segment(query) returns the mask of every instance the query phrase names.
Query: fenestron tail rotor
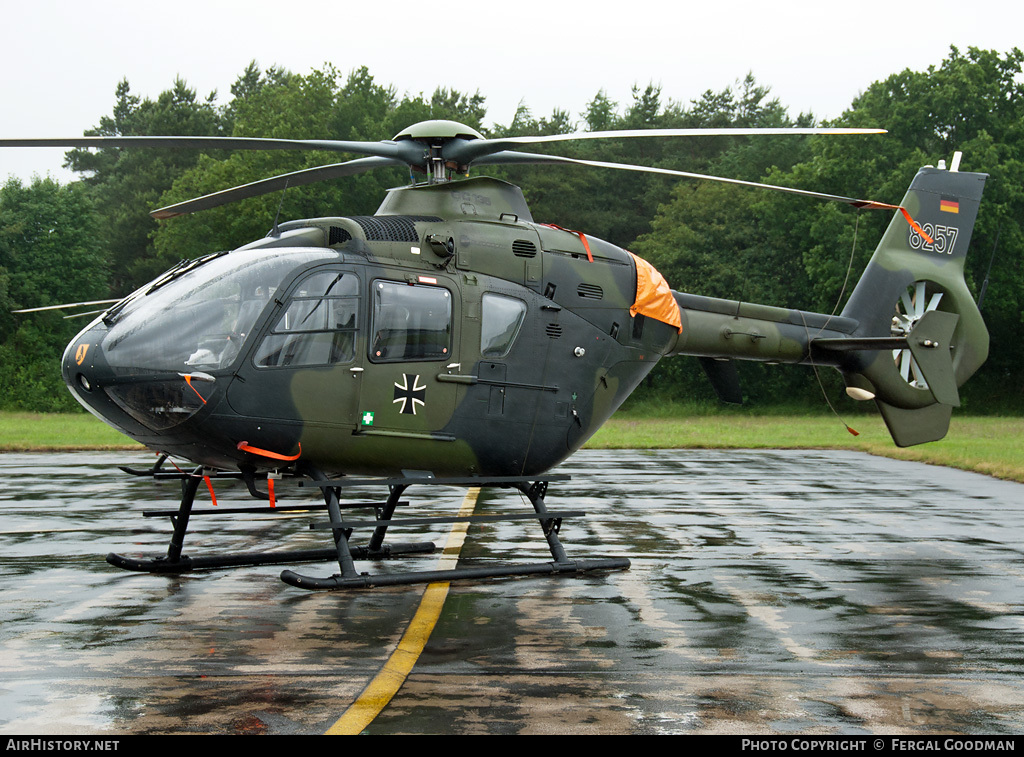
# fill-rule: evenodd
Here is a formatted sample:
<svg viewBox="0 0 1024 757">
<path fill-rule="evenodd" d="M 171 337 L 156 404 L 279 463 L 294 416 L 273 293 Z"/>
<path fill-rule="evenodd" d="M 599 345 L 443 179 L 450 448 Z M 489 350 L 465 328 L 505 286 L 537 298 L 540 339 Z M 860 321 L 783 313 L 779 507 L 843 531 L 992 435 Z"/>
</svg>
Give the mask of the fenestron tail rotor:
<svg viewBox="0 0 1024 757">
<path fill-rule="evenodd" d="M 926 314 L 937 309 L 944 293 L 925 281 L 916 281 L 902 293 L 893 318 L 892 335 L 907 337 Z M 928 385 L 921 369 L 909 348 L 893 350 L 893 357 L 903 379 L 913 387 L 927 389 Z"/>
</svg>

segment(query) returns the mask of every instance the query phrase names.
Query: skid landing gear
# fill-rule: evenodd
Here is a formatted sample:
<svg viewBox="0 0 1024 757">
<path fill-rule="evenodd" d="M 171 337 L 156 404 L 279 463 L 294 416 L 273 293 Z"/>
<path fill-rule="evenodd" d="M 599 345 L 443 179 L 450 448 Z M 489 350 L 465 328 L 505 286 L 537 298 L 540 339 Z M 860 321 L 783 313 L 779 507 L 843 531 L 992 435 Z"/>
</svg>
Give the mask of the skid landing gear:
<svg viewBox="0 0 1024 757">
<path fill-rule="evenodd" d="M 147 511 L 143 515 L 170 517 L 174 530 L 165 557 L 138 560 L 112 553 L 106 557 L 109 564 L 128 570 L 155 573 L 182 573 L 197 570 L 337 559 L 341 572 L 325 578 L 310 577 L 285 569 L 280 579 L 293 586 L 305 589 L 346 589 L 472 579 L 550 574 L 568 574 L 629 568 L 630 562 L 624 558 L 569 560 L 558 537 L 563 519 L 586 515 L 581 512 L 549 512 L 544 502 L 549 482 L 570 478 L 562 474 L 538 480 L 525 477 L 461 478 L 438 478 L 414 475 L 388 479 L 331 479 L 313 468 L 304 472 L 323 492 L 325 505 L 278 506 L 273 512 L 326 511 L 330 521 L 311 524 L 314 530 L 331 530 L 334 548 L 272 553 L 263 552 L 193 557 L 182 554 L 185 535 L 191 516 L 212 514 L 267 513 L 267 508 L 193 509 L 194 499 L 202 483 L 210 485 L 210 477 L 243 479 L 254 497 L 268 498 L 257 490 L 252 472 L 206 474 L 201 467 L 190 472 L 161 472 L 160 461 L 152 469 L 141 471 L 126 469 L 129 473 L 163 479 L 180 479 L 182 494 L 177 511 Z M 385 543 L 386 534 L 404 492 L 412 485 L 515 488 L 523 493 L 532 503 L 535 513 L 402 519 L 406 525 L 429 525 L 465 522 L 539 520 L 553 559 L 543 563 L 498 565 L 373 575 L 356 571 L 355 560 L 377 560 L 396 556 L 429 553 L 435 549 L 433 542 L 405 543 Z M 342 491 L 354 486 L 387 485 L 390 494 L 384 503 L 342 503 Z M 349 543 L 355 527 L 374 528 L 366 546 L 354 546 Z M 342 511 L 372 507 L 374 520 L 345 519 Z"/>
<path fill-rule="evenodd" d="M 132 475 L 151 476 L 157 479 L 179 479 L 181 483 L 181 501 L 177 511 L 143 511 L 145 517 L 170 517 L 173 527 L 173 532 L 166 555 L 158 558 L 136 559 L 109 552 L 105 560 L 113 566 L 132 571 L 173 574 L 210 569 L 330 560 L 338 555 L 337 549 L 326 548 L 280 552 L 256 552 L 192 557 L 182 553 L 186 531 L 193 515 L 268 514 L 268 507 L 194 509 L 194 500 L 200 486 L 205 482 L 209 485 L 210 479 L 243 479 L 254 497 L 266 499 L 270 496 L 256 490 L 254 476 L 249 473 L 218 473 L 207 476 L 201 466 L 190 472 L 167 472 L 159 469 L 165 458 L 161 458 L 153 468 L 145 471 L 122 468 Z M 374 547 L 355 547 L 350 551 L 354 559 L 380 559 L 410 554 L 429 554 L 436 548 L 432 542 L 379 544 Z M 328 505 L 299 505 L 295 506 L 277 506 L 272 512 L 283 515 L 298 512 L 313 512 L 328 509 Z M 372 503 L 352 504 L 352 507 L 374 507 Z M 398 504 L 396 497 L 390 511 Z"/>
<path fill-rule="evenodd" d="M 548 512 L 544 502 L 549 482 L 555 480 L 568 480 L 568 476 L 560 475 L 538 480 L 524 477 L 467 478 L 404 477 L 382 481 L 338 479 L 330 481 L 321 478 L 318 482 L 324 491 L 331 517 L 330 523 L 314 524 L 314 528 L 329 528 L 334 535 L 341 572 L 325 578 L 310 577 L 288 570 L 282 571 L 281 580 L 299 589 L 330 590 L 402 585 L 443 581 L 550 574 L 563 574 L 622 569 L 630 567 L 629 559 L 622 558 L 569 560 L 558 537 L 563 519 L 586 515 L 582 512 Z M 369 546 L 379 545 L 392 521 L 387 509 L 375 521 L 363 522 L 343 521 L 337 504 L 342 487 L 364 485 L 385 482 L 391 489 L 389 503 L 413 485 L 517 488 L 531 501 L 535 511 L 533 515 L 520 514 L 487 516 L 437 517 L 402 520 L 408 524 L 433 524 L 488 521 L 539 520 L 553 558 L 552 562 L 455 568 L 447 570 L 408 572 L 372 575 L 356 572 L 348 543 L 353 527 L 372 526 L 375 530 Z"/>
</svg>

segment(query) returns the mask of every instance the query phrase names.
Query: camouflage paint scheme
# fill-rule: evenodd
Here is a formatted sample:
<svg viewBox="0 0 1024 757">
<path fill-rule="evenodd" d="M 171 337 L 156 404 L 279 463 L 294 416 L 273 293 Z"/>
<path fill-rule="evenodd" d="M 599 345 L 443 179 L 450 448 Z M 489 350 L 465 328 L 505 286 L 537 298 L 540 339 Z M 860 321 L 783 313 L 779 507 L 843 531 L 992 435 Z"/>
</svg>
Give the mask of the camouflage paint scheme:
<svg viewBox="0 0 1024 757">
<path fill-rule="evenodd" d="M 536 475 L 552 468 L 577 450 L 616 410 L 662 356 L 700 356 L 717 384 L 715 364 L 735 359 L 827 365 L 841 370 L 849 386 L 874 394 L 898 445 L 942 437 L 951 407 L 936 400 L 937 390 L 910 385 L 901 375 L 891 349 L 872 349 L 849 340 L 893 337 L 893 307 L 916 281 L 928 281 L 928 293 L 944 292 L 937 309 L 959 315 L 951 343 L 940 344 L 929 381 L 959 386 L 983 363 L 989 337 L 963 280 L 963 263 L 986 176 L 926 168 L 918 174 L 902 204 L 934 240 L 926 244 L 898 212 L 840 317 L 672 292 L 681 309 L 682 331 L 653 319 L 629 314 L 636 295 L 636 268 L 628 252 L 588 235 L 589 254 L 579 233 L 534 223 L 519 188 L 487 177 L 393 189 L 373 218 L 326 217 L 285 223 L 271 235 L 228 255 L 270 248 L 299 261 L 271 287 L 274 291 L 231 364 L 211 371 L 115 371 L 107 361 L 113 309 L 89 325 L 67 346 L 62 369 L 70 390 L 93 414 L 149 447 L 217 469 L 276 468 L 305 463 L 333 474 L 399 475 L 403 471 L 430 471 L 438 475 Z M 354 277 L 359 283 L 352 352 L 346 359 L 324 366 L 258 366 L 253 356 L 312 270 Z M 379 357 L 372 343 L 376 289 L 386 282 L 429 288 L 450 307 L 450 328 L 444 354 L 404 361 Z M 511 347 L 503 354 L 484 354 L 483 295 L 501 295 L 526 307 Z M 157 411 L 115 400 L 122 385 L 147 386 Z M 241 443 L 299 462 L 238 449 Z M 178 275 L 202 278 L 206 262 Z M 147 285 L 128 299 L 138 303 L 155 287 Z M 160 329 L 159 322 L 138 325 L 139 329 Z"/>
</svg>

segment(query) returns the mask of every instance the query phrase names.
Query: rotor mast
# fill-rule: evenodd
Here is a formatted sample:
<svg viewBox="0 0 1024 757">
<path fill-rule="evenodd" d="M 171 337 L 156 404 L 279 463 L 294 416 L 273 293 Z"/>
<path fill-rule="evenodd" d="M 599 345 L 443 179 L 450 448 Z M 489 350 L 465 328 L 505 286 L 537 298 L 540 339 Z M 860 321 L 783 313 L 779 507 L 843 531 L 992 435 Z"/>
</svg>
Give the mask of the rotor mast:
<svg viewBox="0 0 1024 757">
<path fill-rule="evenodd" d="M 417 142 L 424 145 L 423 166 L 430 184 L 446 183 L 450 180 L 449 170 L 465 173 L 468 169 L 468 165 L 447 156 L 455 142 L 456 149 L 466 143 L 476 140 L 484 140 L 484 136 L 471 127 L 454 121 L 446 120 L 431 120 L 414 124 L 394 137 L 394 142 L 400 143 L 404 141 Z"/>
<path fill-rule="evenodd" d="M 428 151 L 428 162 L 427 166 L 428 182 L 431 184 L 438 184 L 448 182 L 450 179 L 447 169 L 448 167 L 442 154 L 443 144 L 432 144 Z"/>
</svg>

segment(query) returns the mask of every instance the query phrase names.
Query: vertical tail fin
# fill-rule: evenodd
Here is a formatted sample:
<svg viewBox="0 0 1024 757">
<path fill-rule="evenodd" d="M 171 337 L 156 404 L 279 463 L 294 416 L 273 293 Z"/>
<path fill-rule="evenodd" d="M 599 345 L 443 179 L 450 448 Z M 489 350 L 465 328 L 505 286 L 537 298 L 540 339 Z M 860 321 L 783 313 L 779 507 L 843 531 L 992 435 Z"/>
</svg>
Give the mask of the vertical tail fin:
<svg viewBox="0 0 1024 757">
<path fill-rule="evenodd" d="M 851 397 L 874 398 L 897 445 L 908 446 L 942 438 L 947 431 L 952 407 L 959 404 L 957 389 L 972 376 L 988 356 L 988 332 L 964 279 L 964 263 L 987 175 L 925 167 L 915 177 L 901 205 L 925 233 L 919 233 L 901 213 L 896 213 L 842 314 L 858 320 L 859 326 L 853 337 L 906 339 L 906 348 L 852 351 L 841 367 Z"/>
</svg>

